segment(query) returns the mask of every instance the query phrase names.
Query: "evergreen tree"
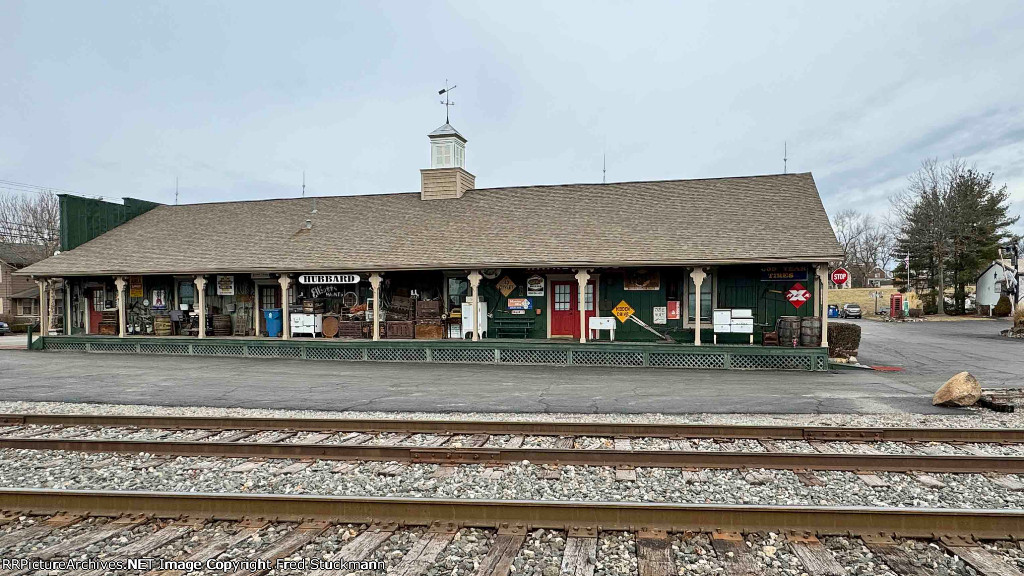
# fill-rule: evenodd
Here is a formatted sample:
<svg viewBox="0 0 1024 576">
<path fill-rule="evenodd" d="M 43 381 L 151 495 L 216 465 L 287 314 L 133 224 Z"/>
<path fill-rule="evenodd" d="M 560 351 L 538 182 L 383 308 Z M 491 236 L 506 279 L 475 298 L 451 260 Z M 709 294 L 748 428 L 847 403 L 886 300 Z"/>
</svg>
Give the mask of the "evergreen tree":
<svg viewBox="0 0 1024 576">
<path fill-rule="evenodd" d="M 1008 230 L 1020 217 L 1009 215 L 1009 194 L 1005 185 L 997 190 L 993 185 L 993 174 L 980 172 L 958 159 L 941 166 L 933 160 L 926 162 L 912 178 L 910 188 L 893 203 L 902 221 L 896 254 L 899 259 L 909 254 L 913 286 L 935 289 L 937 310 L 940 314 L 945 312 L 944 294 L 947 286 L 953 285 L 955 309 L 960 313 L 965 311 L 966 286 L 972 283 L 987 263 L 998 257 L 998 247 L 1015 238 Z M 901 265 L 897 270 L 899 280 L 906 279 L 906 269 Z"/>
</svg>

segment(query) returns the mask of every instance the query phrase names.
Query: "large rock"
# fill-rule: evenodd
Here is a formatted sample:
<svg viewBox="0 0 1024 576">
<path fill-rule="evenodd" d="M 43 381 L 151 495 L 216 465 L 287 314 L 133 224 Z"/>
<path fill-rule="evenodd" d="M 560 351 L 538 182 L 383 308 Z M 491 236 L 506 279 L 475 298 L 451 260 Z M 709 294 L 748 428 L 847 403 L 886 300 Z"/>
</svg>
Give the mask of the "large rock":
<svg viewBox="0 0 1024 576">
<path fill-rule="evenodd" d="M 955 375 L 946 382 L 933 396 L 933 405 L 950 406 L 970 406 L 977 402 L 981 395 L 981 386 L 978 380 L 971 374 L 965 371 Z"/>
</svg>

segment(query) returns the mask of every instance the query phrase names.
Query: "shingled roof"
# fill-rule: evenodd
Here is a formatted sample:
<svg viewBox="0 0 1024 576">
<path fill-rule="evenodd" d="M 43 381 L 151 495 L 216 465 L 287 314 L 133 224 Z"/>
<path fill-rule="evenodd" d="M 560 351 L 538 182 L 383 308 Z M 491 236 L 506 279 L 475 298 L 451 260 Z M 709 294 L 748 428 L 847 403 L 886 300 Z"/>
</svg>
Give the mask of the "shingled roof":
<svg viewBox="0 0 1024 576">
<path fill-rule="evenodd" d="M 34 244 L 12 243 L 0 242 L 0 261 L 4 262 L 12 266 L 20 267 L 41 261 L 47 257 L 48 253 L 47 247 L 43 245 Z"/>
<path fill-rule="evenodd" d="M 22 273 L 44 276 L 186 273 L 216 273 L 460 269 L 484 267 L 639 266 L 831 261 L 842 258 L 840 249 L 810 173 L 712 179 L 474 189 L 458 200 L 421 201 L 419 193 L 318 197 L 314 214 L 312 198 L 160 206 L 82 245 L 24 269 Z"/>
</svg>

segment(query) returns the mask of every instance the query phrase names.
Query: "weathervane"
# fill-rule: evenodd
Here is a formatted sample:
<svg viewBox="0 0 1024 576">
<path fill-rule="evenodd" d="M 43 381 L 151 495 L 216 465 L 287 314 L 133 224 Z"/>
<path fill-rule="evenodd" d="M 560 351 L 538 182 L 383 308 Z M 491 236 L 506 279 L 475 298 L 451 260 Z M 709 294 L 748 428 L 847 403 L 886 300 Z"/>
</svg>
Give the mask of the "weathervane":
<svg viewBox="0 0 1024 576">
<path fill-rule="evenodd" d="M 456 104 L 450 100 L 450 92 L 458 86 L 454 86 L 448 87 L 446 78 L 445 84 L 445 88 L 439 91 L 438 94 L 446 96 L 444 100 L 440 101 L 446 108 L 446 123 L 449 123 L 449 113 L 450 107 Z"/>
</svg>

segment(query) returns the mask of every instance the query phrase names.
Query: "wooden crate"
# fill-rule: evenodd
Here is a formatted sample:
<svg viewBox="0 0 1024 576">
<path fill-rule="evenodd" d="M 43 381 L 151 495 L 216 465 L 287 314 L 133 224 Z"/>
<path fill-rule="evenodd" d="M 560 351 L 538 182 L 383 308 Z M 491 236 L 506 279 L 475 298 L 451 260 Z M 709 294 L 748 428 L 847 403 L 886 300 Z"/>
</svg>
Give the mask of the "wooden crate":
<svg viewBox="0 0 1024 576">
<path fill-rule="evenodd" d="M 418 321 L 415 326 L 415 339 L 443 339 L 444 331 L 443 325 L 438 321 Z"/>
<path fill-rule="evenodd" d="M 387 321 L 386 326 L 387 338 L 392 339 L 410 339 L 414 337 L 414 322 L 410 321 Z"/>
<path fill-rule="evenodd" d="M 416 319 L 421 320 L 426 319 L 430 320 L 435 319 L 440 319 L 440 301 L 416 301 Z"/>
<path fill-rule="evenodd" d="M 363 325 L 368 323 L 361 321 L 339 321 L 338 337 L 343 338 L 364 338 Z"/>
</svg>

